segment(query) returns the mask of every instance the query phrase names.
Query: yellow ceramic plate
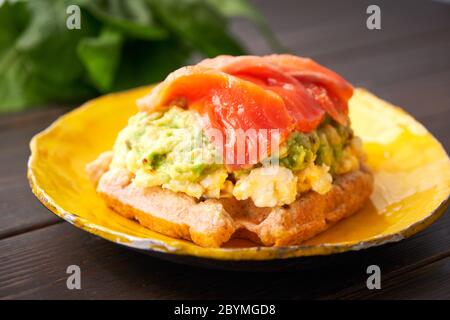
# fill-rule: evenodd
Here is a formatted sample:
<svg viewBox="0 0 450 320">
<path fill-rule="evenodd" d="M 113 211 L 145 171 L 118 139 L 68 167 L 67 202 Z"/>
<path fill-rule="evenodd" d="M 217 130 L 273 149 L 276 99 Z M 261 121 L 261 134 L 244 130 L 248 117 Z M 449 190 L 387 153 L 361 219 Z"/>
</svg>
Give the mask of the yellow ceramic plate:
<svg viewBox="0 0 450 320">
<path fill-rule="evenodd" d="M 423 126 L 406 113 L 362 89 L 357 89 L 350 103 L 350 113 L 354 130 L 363 140 L 368 156 L 368 162 L 375 174 L 375 189 L 370 202 L 361 212 L 340 222 L 325 232 L 301 245 L 281 248 L 253 246 L 249 243 L 233 241 L 224 248 L 202 248 L 190 242 L 171 238 L 149 230 L 109 209 L 95 191 L 84 170 L 85 164 L 96 158 L 98 154 L 111 148 L 119 130 L 125 126 L 129 117 L 136 112 L 135 99 L 149 92 L 150 87 L 100 97 L 90 102 L 60 118 L 48 128 L 34 137 L 31 142 L 31 154 L 28 166 L 28 175 L 34 193 L 44 205 L 56 214 L 78 227 L 117 243 L 159 255 L 182 256 L 226 260 L 265 260 L 328 254 L 359 249 L 401 240 L 427 227 L 444 212 L 450 191 L 450 161 L 442 146 Z"/>
</svg>

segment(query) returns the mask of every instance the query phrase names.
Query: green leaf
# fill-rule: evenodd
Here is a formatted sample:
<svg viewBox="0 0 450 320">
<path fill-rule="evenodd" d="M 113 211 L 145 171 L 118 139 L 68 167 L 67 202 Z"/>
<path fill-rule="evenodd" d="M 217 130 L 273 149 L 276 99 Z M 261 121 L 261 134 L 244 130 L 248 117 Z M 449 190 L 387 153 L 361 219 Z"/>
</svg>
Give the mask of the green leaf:
<svg viewBox="0 0 450 320">
<path fill-rule="evenodd" d="M 83 28 L 79 30 L 67 30 L 66 25 L 66 5 L 68 1 L 59 1 L 41 0 L 24 2 L 27 13 L 31 17 L 19 35 L 2 55 L 0 62 L 0 97 L 0 111 L 18 110 L 24 107 L 52 102 L 60 102 L 77 100 L 85 97 L 93 92 L 82 79 L 83 73 L 83 67 L 76 54 L 75 49 L 79 40 L 84 36 L 88 36 L 97 32 L 96 24 L 87 15 L 83 21 Z"/>
<path fill-rule="evenodd" d="M 83 5 L 84 8 L 103 23 L 111 28 L 115 28 L 122 33 L 127 36 L 134 38 L 146 40 L 158 40 L 167 38 L 168 34 L 166 30 L 157 24 L 149 7 L 145 0 L 133 0 L 129 1 L 115 0 L 100 1 L 96 0 L 94 1 L 90 1 Z"/>
<path fill-rule="evenodd" d="M 106 92 L 110 90 L 113 84 L 114 80 L 119 64 L 121 56 L 121 50 L 123 39 L 122 34 L 110 29 L 104 29 L 98 38 L 84 38 L 78 43 L 77 52 L 80 59 L 86 68 L 90 79 L 96 88 L 102 92 Z"/>
<path fill-rule="evenodd" d="M 221 54 L 243 54 L 244 50 L 228 29 L 229 16 L 245 17 L 262 25 L 264 21 L 245 1 L 229 0 L 220 3 L 214 0 L 32 0 L 0 1 L 0 112 L 18 110 L 27 107 L 52 103 L 81 101 L 100 93 L 129 88 L 162 80 L 170 72 L 188 63 L 193 55 L 199 53 L 209 56 Z M 78 5 L 81 9 L 81 29 L 69 30 L 66 25 L 68 5 Z"/>
<path fill-rule="evenodd" d="M 208 56 L 215 56 L 221 54 L 226 54 L 239 55 L 245 53 L 238 41 L 233 39 L 227 30 L 227 20 L 203 0 L 183 0 L 185 1 L 169 0 L 162 1 L 156 0 L 148 0 L 157 15 L 163 24 L 176 36 L 201 52 Z"/>
<path fill-rule="evenodd" d="M 25 54 L 12 49 L 4 56 L 0 62 L 0 97 L 0 111 L 5 112 L 22 110 L 26 107 L 32 107 L 45 104 L 52 102 L 73 102 L 85 99 L 94 93 L 84 81 L 55 81 L 47 74 L 40 72 L 32 58 Z"/>
<path fill-rule="evenodd" d="M 257 26 L 260 31 L 265 37 L 273 49 L 279 52 L 284 52 L 288 51 L 280 42 L 267 23 L 263 15 L 255 8 L 251 5 L 245 0 L 207 0 L 205 1 L 225 16 L 228 17 L 239 17 L 246 18 L 253 22 Z"/>
<path fill-rule="evenodd" d="M 187 60 L 191 54 L 191 50 L 181 42 L 174 39 L 170 39 L 163 41 L 152 42 L 130 41 L 124 44 L 122 60 L 118 71 L 113 90 L 122 90 L 153 83 L 158 82 L 165 78 L 167 74 L 177 69 L 186 64 Z"/>
<path fill-rule="evenodd" d="M 0 8 L 0 57 L 12 46 L 13 46 L 16 40 L 20 35 L 26 27 L 30 19 L 25 3 L 21 2 L 5 2 Z"/>
</svg>

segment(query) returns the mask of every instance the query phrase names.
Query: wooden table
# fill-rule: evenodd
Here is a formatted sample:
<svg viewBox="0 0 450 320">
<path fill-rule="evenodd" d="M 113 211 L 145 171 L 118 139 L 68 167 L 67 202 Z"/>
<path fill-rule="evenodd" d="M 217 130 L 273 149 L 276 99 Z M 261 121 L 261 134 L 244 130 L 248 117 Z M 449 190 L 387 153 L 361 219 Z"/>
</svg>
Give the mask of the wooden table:
<svg viewBox="0 0 450 320">
<path fill-rule="evenodd" d="M 69 109 L 63 106 L 44 109 L 0 117 L 0 298 L 18 298 L 89 298 L 149 299 L 200 298 L 309 298 L 313 299 L 348 298 L 404 299 L 415 298 L 450 299 L 450 215 L 446 214 L 428 229 L 410 239 L 394 244 L 345 255 L 334 264 L 322 266 L 308 271 L 265 274 L 214 271 L 173 264 L 130 251 L 77 229 L 58 218 L 43 207 L 31 193 L 26 178 L 26 162 L 29 154 L 28 143 L 31 137 Z M 261 9 L 284 44 L 300 55 L 312 57 L 342 74 L 356 85 L 366 87 L 380 96 L 403 107 L 423 123 L 442 143 L 446 149 L 450 149 L 450 5 L 434 2 L 392 1 L 378 2 L 382 13 L 382 30 L 367 30 L 366 25 L 366 8 L 372 1 L 268 1 L 254 1 Z M 247 43 L 252 52 L 261 53 L 269 52 L 264 42 L 249 24 L 238 21 L 233 27 Z M 382 290 L 366 290 L 366 267 L 371 264 L 380 265 L 382 274 Z M 66 267 L 73 264 L 81 266 L 82 290 L 68 290 L 66 286 Z"/>
</svg>

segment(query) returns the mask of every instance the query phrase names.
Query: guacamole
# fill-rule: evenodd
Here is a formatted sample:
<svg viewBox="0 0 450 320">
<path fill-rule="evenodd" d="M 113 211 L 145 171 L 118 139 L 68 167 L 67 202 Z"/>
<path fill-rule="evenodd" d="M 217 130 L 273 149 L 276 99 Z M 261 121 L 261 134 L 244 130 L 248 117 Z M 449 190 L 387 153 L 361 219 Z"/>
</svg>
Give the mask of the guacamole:
<svg viewBox="0 0 450 320">
<path fill-rule="evenodd" d="M 330 173 L 334 173 L 339 171 L 339 166 L 344 156 L 345 149 L 350 143 L 353 137 L 353 133 L 350 127 L 340 125 L 328 119 L 320 125 L 318 129 L 310 133 L 306 133 L 295 132 L 291 133 L 284 146 L 284 150 L 280 152 L 282 155 L 279 160 L 280 165 L 288 168 L 295 172 L 304 169 L 313 162 L 317 165 L 327 165 L 330 169 Z"/>
<path fill-rule="evenodd" d="M 145 185 L 160 185 L 168 182 L 173 179 L 183 181 L 192 182 L 197 181 L 220 166 L 216 160 L 217 156 L 214 148 L 203 133 L 201 128 L 197 123 L 194 112 L 176 107 L 174 107 L 165 112 L 148 114 L 141 112 L 130 118 L 127 127 L 120 132 L 115 144 L 112 166 L 123 167 L 134 173 L 139 173 L 138 179 L 145 179 L 149 181 L 140 181 Z"/>
</svg>

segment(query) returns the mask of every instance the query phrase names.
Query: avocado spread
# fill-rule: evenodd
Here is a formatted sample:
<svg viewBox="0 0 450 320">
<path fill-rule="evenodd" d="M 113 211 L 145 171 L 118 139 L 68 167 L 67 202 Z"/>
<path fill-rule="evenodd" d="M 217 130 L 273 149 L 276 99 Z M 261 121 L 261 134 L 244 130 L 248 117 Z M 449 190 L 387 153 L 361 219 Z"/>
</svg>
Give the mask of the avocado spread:
<svg viewBox="0 0 450 320">
<path fill-rule="evenodd" d="M 350 127 L 341 125 L 327 118 L 319 127 L 318 129 L 310 133 L 305 133 L 295 132 L 291 133 L 281 151 L 281 156 L 279 160 L 280 164 L 290 169 L 295 172 L 302 170 L 312 162 L 318 165 L 327 165 L 330 169 L 330 173 L 339 173 L 340 165 L 345 153 L 345 147 L 349 145 L 353 137 L 353 133 Z"/>
<path fill-rule="evenodd" d="M 174 107 L 165 112 L 148 114 L 141 112 L 130 118 L 128 126 L 121 131 L 114 146 L 114 154 L 112 166 L 124 167 L 134 173 L 140 170 L 146 171 L 145 178 L 149 180 L 145 185 L 160 185 L 168 182 L 172 179 L 176 180 L 193 182 L 198 180 L 221 166 L 220 161 L 216 161 L 217 156 L 214 148 L 203 133 L 201 128 L 197 123 L 194 112 L 176 107 Z"/>
</svg>

